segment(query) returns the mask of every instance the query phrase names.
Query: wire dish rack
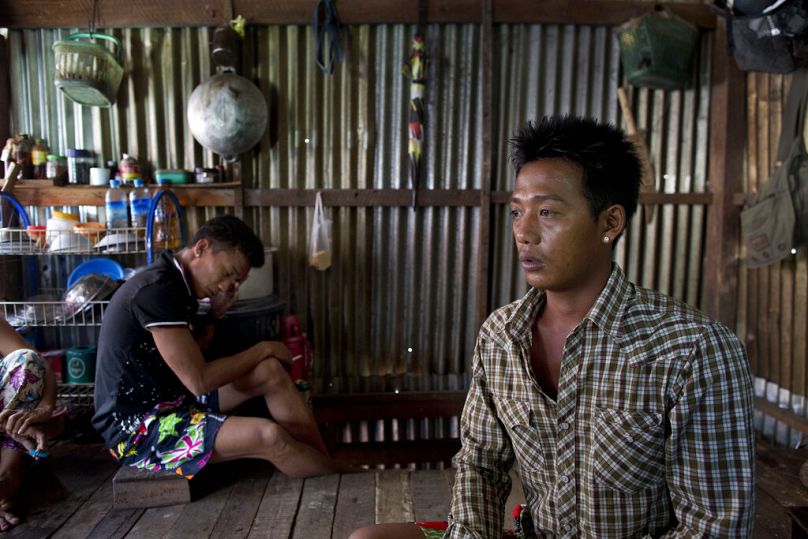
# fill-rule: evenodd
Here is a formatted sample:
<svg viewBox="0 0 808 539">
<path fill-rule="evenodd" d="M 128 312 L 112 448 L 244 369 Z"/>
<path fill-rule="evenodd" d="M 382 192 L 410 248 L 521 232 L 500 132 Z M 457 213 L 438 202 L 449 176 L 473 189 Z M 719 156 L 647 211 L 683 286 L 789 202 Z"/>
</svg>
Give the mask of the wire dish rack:
<svg viewBox="0 0 808 539">
<path fill-rule="evenodd" d="M 90 301 L 75 305 L 64 301 L 53 299 L 54 300 L 30 301 L 8 301 L 0 302 L 0 308 L 6 321 L 14 327 L 31 326 L 41 327 L 52 326 L 66 327 L 75 326 L 100 326 L 103 320 L 104 314 L 109 301 Z"/>
<path fill-rule="evenodd" d="M 14 228 L 0 228 L 0 254 L 11 255 L 95 254 L 108 253 L 122 254 L 146 252 L 146 227 L 119 228 L 110 230 L 94 228 L 89 229 L 77 228 L 73 230 L 48 230 L 43 226 L 31 226 L 26 229 Z"/>
<path fill-rule="evenodd" d="M 92 413 L 94 408 L 94 403 L 93 399 L 94 391 L 94 384 L 73 384 L 59 383 L 57 386 L 57 403 L 62 406 L 66 407 L 72 415 L 77 415 L 80 413 Z"/>
</svg>

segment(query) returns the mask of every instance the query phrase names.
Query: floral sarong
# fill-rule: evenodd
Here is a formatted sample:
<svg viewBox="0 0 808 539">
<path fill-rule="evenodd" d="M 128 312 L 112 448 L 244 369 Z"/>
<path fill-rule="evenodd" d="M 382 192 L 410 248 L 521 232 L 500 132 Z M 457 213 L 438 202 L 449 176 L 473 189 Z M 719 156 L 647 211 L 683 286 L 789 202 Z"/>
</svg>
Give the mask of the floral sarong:
<svg viewBox="0 0 808 539">
<path fill-rule="evenodd" d="M 184 396 L 176 401 L 160 403 L 144 416 L 137 427 L 136 432 L 110 450 L 114 457 L 122 464 L 148 471 L 168 470 L 190 479 L 207 464 L 212 454 L 217 433 L 227 416 L 213 411 L 199 402 L 186 402 Z"/>
</svg>

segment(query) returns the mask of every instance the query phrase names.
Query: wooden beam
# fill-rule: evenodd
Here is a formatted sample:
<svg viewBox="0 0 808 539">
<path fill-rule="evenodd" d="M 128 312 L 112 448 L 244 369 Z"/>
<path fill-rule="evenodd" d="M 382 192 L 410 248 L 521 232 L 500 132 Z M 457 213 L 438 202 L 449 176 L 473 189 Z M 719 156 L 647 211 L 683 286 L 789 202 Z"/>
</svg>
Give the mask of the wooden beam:
<svg viewBox="0 0 808 539">
<path fill-rule="evenodd" d="M 106 187 L 83 185 L 73 185 L 61 187 L 54 186 L 50 180 L 19 180 L 15 186 L 14 195 L 22 205 L 51 206 L 103 206 L 105 202 Z M 236 184 L 191 184 L 170 186 L 184 206 L 234 206 L 234 189 Z M 0 185 L 5 184 L 0 180 Z"/>
<path fill-rule="evenodd" d="M 451 459 L 461 448 L 461 441 L 457 438 L 432 439 L 380 442 L 335 443 L 329 448 L 335 459 L 342 463 L 358 466 L 383 464 L 387 465 L 432 462 L 443 462 L 448 463 Z"/>
<path fill-rule="evenodd" d="M 704 272 L 705 272 L 703 305 L 707 313 L 731 328 L 735 327 L 738 275 L 740 208 L 734 204 L 735 193 L 741 191 L 742 165 L 741 153 L 744 146 L 745 114 L 745 79 L 733 60 L 728 57 L 726 46 L 726 25 L 722 19 L 713 35 L 711 66 L 710 145 L 709 185 L 716 198 L 709 207 Z"/>
<path fill-rule="evenodd" d="M 323 205 L 341 207 L 369 207 L 376 206 L 383 207 L 410 206 L 412 202 L 412 192 L 408 189 L 326 189 L 322 190 L 312 189 L 253 189 L 245 191 L 245 206 L 314 206 L 317 191 L 322 192 Z M 418 207 L 438 206 L 442 207 L 461 206 L 477 206 L 480 202 L 480 190 L 472 189 L 442 189 L 440 190 L 419 190 L 416 202 Z"/>
<path fill-rule="evenodd" d="M 7 138 L 11 136 L 10 115 L 11 108 L 10 101 L 10 88 L 11 68 L 8 53 L 8 44 L 7 40 L 4 36 L 0 36 L 0 150 L 4 146 Z M 1 172 L 0 176 L 4 176 Z"/>
<path fill-rule="evenodd" d="M 475 304 L 476 327 L 480 327 L 489 313 L 490 296 L 489 289 L 489 268 L 491 227 L 491 196 L 493 177 L 491 173 L 492 167 L 492 144 L 491 140 L 493 109 L 492 85 L 493 73 L 492 65 L 493 55 L 492 0 L 481 0 L 482 7 L 481 12 L 482 82 L 481 98 L 482 102 L 482 120 L 481 177 L 480 210 L 478 232 L 477 280 Z"/>
<path fill-rule="evenodd" d="M 590 25 L 619 25 L 631 18 L 647 13 L 654 8 L 646 2 L 611 0 L 543 0 L 539 2 L 526 2 L 522 0 L 492 0 L 492 18 L 494 23 L 544 23 Z M 229 18 L 225 2 L 209 0 L 175 0 L 171 2 L 156 0 L 106 0 L 97 3 L 97 28 L 123 27 L 217 26 Z M 23 2 L 7 2 L 0 12 L 0 28 L 87 28 L 94 0 L 27 0 Z M 371 2 L 338 2 L 338 11 L 343 24 L 416 23 L 418 16 L 418 0 L 375 0 Z M 243 16 L 249 24 L 311 24 L 315 3 L 308 0 L 288 0 L 267 2 L 263 0 L 241 0 L 235 4 L 235 13 Z M 428 3 L 427 23 L 481 23 L 483 0 L 442 0 Z M 659 2 L 676 14 L 699 27 L 709 29 L 715 26 L 715 17 L 704 4 Z"/>
<path fill-rule="evenodd" d="M 768 401 L 761 397 L 755 397 L 755 407 L 760 411 L 767 415 L 771 416 L 780 421 L 804 434 L 808 434 L 808 419 L 798 415 L 787 409 L 781 408 L 774 403 Z"/>
<path fill-rule="evenodd" d="M 545 23 L 618 26 L 630 19 L 646 14 L 653 9 L 652 5 L 662 5 L 680 17 L 703 29 L 714 29 L 716 24 L 716 17 L 705 4 L 658 2 L 650 5 L 646 2 L 586 0 L 543 0 L 539 2 L 526 2 L 522 0 L 494 0 L 494 23 Z"/>
<path fill-rule="evenodd" d="M 676 205 L 709 205 L 713 203 L 714 197 L 713 193 L 660 193 L 641 193 L 639 196 L 639 204 L 650 204 L 663 205 L 667 204 Z M 511 195 L 511 191 L 497 191 L 492 193 L 492 202 L 495 204 L 509 204 Z"/>
<path fill-rule="evenodd" d="M 466 391 L 415 391 L 417 392 L 345 394 L 324 394 L 312 396 L 311 401 L 317 422 L 321 424 L 350 421 L 402 418 L 445 417 L 459 416 L 462 411 L 466 395 Z"/>
<path fill-rule="evenodd" d="M 313 207 L 317 191 L 323 192 L 323 201 L 326 206 L 343 207 L 401 207 L 410 206 L 412 199 L 410 189 L 243 189 L 243 207 Z M 75 185 L 56 187 L 48 180 L 19 180 L 15 187 L 14 194 L 23 205 L 53 206 L 58 205 L 74 205 L 104 206 L 105 187 Z M 234 182 L 213 184 L 190 184 L 171 186 L 181 201 L 186 206 L 233 206 L 241 203 L 236 199 L 241 186 Z M 483 200 L 482 189 L 434 189 L 419 191 L 417 202 L 418 207 L 479 207 Z M 712 193 L 645 193 L 640 195 L 640 204 L 710 205 L 715 197 Z M 510 191 L 494 191 L 489 194 L 490 204 L 509 204 Z M 4 180 L 0 180 L 0 187 L 4 186 Z"/>
</svg>

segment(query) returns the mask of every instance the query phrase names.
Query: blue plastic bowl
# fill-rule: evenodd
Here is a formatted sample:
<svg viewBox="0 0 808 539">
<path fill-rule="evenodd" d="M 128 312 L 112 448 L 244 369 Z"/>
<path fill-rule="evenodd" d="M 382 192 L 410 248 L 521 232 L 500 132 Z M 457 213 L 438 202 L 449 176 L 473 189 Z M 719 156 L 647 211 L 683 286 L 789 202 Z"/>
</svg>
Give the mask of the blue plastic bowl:
<svg viewBox="0 0 808 539">
<path fill-rule="evenodd" d="M 67 285 L 68 289 L 72 287 L 75 282 L 85 275 L 90 274 L 99 274 L 107 276 L 115 280 L 121 280 L 124 276 L 124 271 L 121 265 L 114 260 L 107 258 L 94 258 L 86 261 L 76 267 L 71 273 L 68 278 Z"/>
</svg>

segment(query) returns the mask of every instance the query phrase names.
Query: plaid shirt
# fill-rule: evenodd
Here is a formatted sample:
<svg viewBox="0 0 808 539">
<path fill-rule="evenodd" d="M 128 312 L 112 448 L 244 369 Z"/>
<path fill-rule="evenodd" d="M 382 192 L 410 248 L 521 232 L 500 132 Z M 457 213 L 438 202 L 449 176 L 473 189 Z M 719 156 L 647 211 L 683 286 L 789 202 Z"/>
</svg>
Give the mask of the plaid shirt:
<svg viewBox="0 0 808 539">
<path fill-rule="evenodd" d="M 531 327 L 545 300 L 543 290 L 531 289 L 522 299 L 495 311 L 482 326 L 473 357 L 472 379 L 461 422 L 462 448 L 454 459 L 457 471 L 447 537 L 501 537 L 503 506 L 511 486 L 507 472 L 516 460 L 534 526 L 539 536 L 592 537 L 745 537 L 751 535 L 754 513 L 754 466 L 753 393 L 745 352 L 736 336 L 725 327 L 684 303 L 629 283 L 617 265 L 589 313 L 567 338 L 560 370 L 557 400 L 551 399 L 538 385 L 530 367 Z"/>
</svg>

